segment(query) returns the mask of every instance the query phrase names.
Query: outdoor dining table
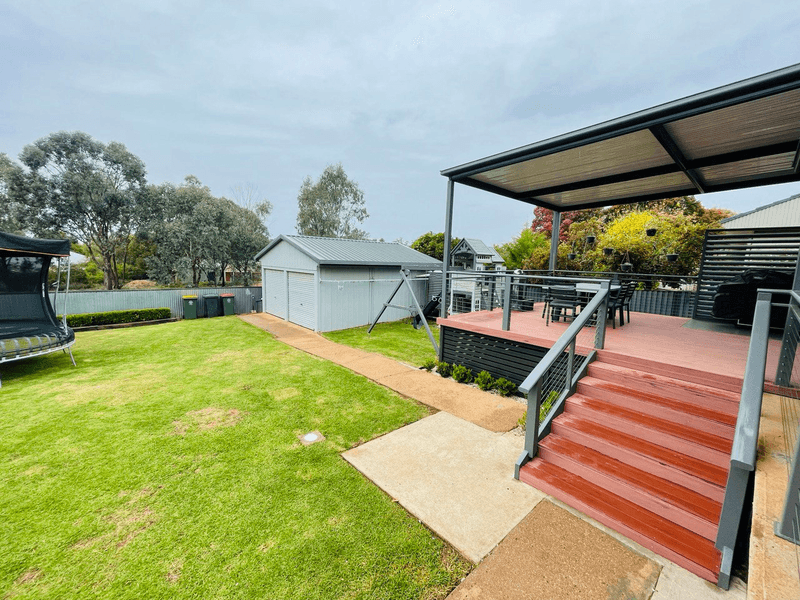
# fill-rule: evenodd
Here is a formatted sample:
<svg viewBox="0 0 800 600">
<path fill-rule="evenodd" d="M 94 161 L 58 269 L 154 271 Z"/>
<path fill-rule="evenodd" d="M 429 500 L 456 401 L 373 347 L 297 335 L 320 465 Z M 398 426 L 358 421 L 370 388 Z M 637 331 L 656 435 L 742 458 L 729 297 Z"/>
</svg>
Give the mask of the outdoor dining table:
<svg viewBox="0 0 800 600">
<path fill-rule="evenodd" d="M 597 293 L 601 288 L 601 284 L 587 281 L 579 281 L 575 283 L 575 289 L 579 296 L 581 296 L 581 308 L 585 308 L 593 294 Z M 619 291 L 621 287 L 620 283 L 610 283 L 610 291 Z M 550 287 L 556 287 L 555 285 L 553 286 L 543 286 L 542 288 L 545 292 L 548 291 Z M 560 321 L 560 310 L 556 319 Z"/>
</svg>

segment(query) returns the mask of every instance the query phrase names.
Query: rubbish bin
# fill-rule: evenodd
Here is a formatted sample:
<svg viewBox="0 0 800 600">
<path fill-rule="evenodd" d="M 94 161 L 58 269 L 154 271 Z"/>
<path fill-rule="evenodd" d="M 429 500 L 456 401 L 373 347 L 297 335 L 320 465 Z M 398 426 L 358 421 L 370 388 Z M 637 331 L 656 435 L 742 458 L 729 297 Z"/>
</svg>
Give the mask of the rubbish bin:
<svg viewBox="0 0 800 600">
<path fill-rule="evenodd" d="M 203 297 L 205 308 L 206 317 L 217 317 L 221 315 L 219 297 L 214 295 L 204 295 Z"/>
<path fill-rule="evenodd" d="M 220 294 L 220 298 L 222 303 L 222 313 L 224 316 L 235 315 L 235 298 L 234 294 L 230 293 Z"/>
<path fill-rule="evenodd" d="M 197 295 L 186 295 L 182 296 L 183 306 L 183 319 L 197 319 Z"/>
</svg>

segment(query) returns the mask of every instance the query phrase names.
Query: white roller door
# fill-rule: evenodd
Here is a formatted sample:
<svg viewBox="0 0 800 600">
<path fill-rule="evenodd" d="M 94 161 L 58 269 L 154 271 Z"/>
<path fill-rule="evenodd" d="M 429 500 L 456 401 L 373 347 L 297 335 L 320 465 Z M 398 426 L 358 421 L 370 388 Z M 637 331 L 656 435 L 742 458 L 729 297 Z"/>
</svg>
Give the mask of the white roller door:
<svg viewBox="0 0 800 600">
<path fill-rule="evenodd" d="M 288 273 L 289 295 L 289 321 L 310 329 L 315 330 L 317 318 L 315 284 L 315 278 L 313 273 L 290 272 Z"/>
<path fill-rule="evenodd" d="M 286 320 L 286 276 L 284 271 L 272 269 L 263 269 L 263 285 L 264 311 Z"/>
</svg>

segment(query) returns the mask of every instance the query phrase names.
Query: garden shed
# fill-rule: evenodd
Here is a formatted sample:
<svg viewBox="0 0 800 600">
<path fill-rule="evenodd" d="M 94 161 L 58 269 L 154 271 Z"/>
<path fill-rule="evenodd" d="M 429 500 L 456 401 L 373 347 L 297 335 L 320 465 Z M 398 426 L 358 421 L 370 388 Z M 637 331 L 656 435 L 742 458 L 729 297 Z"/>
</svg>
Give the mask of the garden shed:
<svg viewBox="0 0 800 600">
<path fill-rule="evenodd" d="M 331 331 L 370 324 L 400 281 L 400 269 L 407 269 L 417 299 L 422 303 L 427 296 L 427 278 L 431 271 L 442 268 L 441 262 L 399 243 L 304 236 L 280 235 L 261 251 L 255 258 L 262 264 L 263 311 L 278 317 L 316 331 Z M 381 318 L 381 322 L 398 320 L 410 316 L 409 312 L 389 307 Z M 403 286 L 392 301 L 394 305 L 411 306 L 413 302 L 407 287 Z"/>
</svg>

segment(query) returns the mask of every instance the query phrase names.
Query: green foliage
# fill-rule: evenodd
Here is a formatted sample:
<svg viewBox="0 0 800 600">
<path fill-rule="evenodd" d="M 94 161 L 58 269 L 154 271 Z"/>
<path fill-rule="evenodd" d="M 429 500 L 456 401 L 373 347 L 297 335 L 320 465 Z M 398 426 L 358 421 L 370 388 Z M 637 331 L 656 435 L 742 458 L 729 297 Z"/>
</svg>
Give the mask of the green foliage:
<svg viewBox="0 0 800 600">
<path fill-rule="evenodd" d="M 549 249 L 549 241 L 544 233 L 535 233 L 526 225 L 519 235 L 510 242 L 500 245 L 496 245 L 495 249 L 501 256 L 504 260 L 507 268 L 512 270 L 522 268 L 524 262 L 532 256 L 535 250 L 542 248 Z"/>
<path fill-rule="evenodd" d="M 526 429 L 527 415 L 527 411 L 525 411 L 522 415 L 517 421 L 517 425 L 524 430 Z"/>
<path fill-rule="evenodd" d="M 539 422 L 541 423 L 545 418 L 558 398 L 560 394 L 558 391 L 551 391 L 545 400 L 541 403 L 539 413 Z M 527 411 L 525 411 L 518 421 L 517 424 L 525 431 L 527 424 Z"/>
<path fill-rule="evenodd" d="M 408 364 L 421 366 L 430 360 L 435 366 L 436 354 L 424 329 L 413 329 L 408 318 L 401 321 L 380 323 L 367 335 L 368 326 L 360 327 L 337 331 L 325 332 L 323 336 L 335 342 L 371 352 L 376 352 Z M 429 325 L 434 336 L 438 337 L 438 326 L 434 323 Z"/>
<path fill-rule="evenodd" d="M 118 268 L 120 250 L 135 230 L 144 213 L 141 203 L 146 182 L 144 163 L 119 142 L 101 143 L 84 132 L 57 132 L 24 147 L 19 158 L 26 170 L 18 170 L 12 178 L 9 194 L 18 207 L 25 207 L 22 216 L 26 228 L 38 235 L 51 235 L 58 233 L 85 244 L 89 250 L 89 257 L 102 270 L 107 290 L 120 287 Z"/>
<path fill-rule="evenodd" d="M 421 365 L 425 370 L 431 372 L 436 365 L 436 360 L 432 359 L 427 359 L 429 360 L 424 361 L 422 365 Z"/>
<path fill-rule="evenodd" d="M 474 380 L 477 385 L 481 390 L 488 391 L 492 389 L 494 385 L 495 381 L 491 374 L 487 371 L 483 370 L 478 373 Z"/>
<path fill-rule="evenodd" d="M 450 377 L 453 373 L 453 365 L 446 362 L 441 361 L 437 363 L 437 370 L 440 375 L 445 378 Z"/>
<path fill-rule="evenodd" d="M 444 233 L 434 233 L 429 231 L 421 236 L 411 243 L 411 248 L 436 259 L 442 261 L 444 252 Z M 461 239 L 453 237 L 451 240 L 451 251 L 455 248 Z"/>
<path fill-rule="evenodd" d="M 341 163 L 334 165 L 328 165 L 318 179 L 314 182 L 309 175 L 304 180 L 298 194 L 298 209 L 296 229 L 300 235 L 357 239 L 365 239 L 369 236 L 366 231 L 357 228 L 356 223 L 362 223 L 369 216 L 365 207 L 364 195 L 358 184 L 347 177 Z"/>
<path fill-rule="evenodd" d="M 4 153 L 0 153 L 0 231 L 18 234 L 24 234 L 22 220 L 21 221 L 23 207 L 16 201 L 12 199 L 9 193 L 13 177 L 20 177 L 20 168 Z"/>
<path fill-rule="evenodd" d="M 494 385 L 494 389 L 502 396 L 509 396 L 517 391 L 517 386 L 512 382 L 505 378 L 501 377 L 495 381 Z"/>
<path fill-rule="evenodd" d="M 119 324 L 167 319 L 172 317 L 170 308 L 146 308 L 144 309 L 138 309 L 67 315 L 67 325 L 71 327 L 95 326 L 104 325 Z"/>
<path fill-rule="evenodd" d="M 453 367 L 452 374 L 453 379 L 457 382 L 466 384 L 472 382 L 473 377 L 472 370 L 462 365 L 458 365 Z"/>
</svg>

